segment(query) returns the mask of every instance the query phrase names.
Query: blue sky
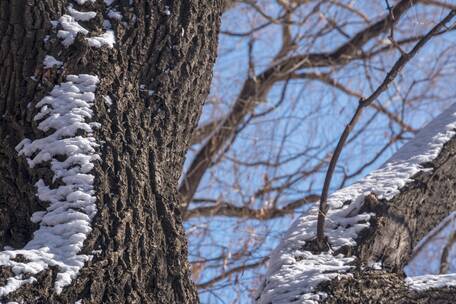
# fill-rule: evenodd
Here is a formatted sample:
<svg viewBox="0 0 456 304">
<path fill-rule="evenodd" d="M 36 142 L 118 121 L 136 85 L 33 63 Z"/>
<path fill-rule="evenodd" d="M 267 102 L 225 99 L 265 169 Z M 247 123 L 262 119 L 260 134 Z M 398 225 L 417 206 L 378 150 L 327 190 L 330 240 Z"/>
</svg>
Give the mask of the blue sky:
<svg viewBox="0 0 456 304">
<path fill-rule="evenodd" d="M 240 133 L 224 158 L 206 174 L 196 197 L 222 198 L 235 202 L 245 201 L 248 196 L 263 185 L 265 176 L 274 176 L 290 174 L 301 169 L 310 168 L 334 149 L 335 142 L 357 105 L 357 98 L 350 97 L 317 81 L 291 81 L 287 86 L 284 102 L 268 115 L 256 119 Z M 456 47 L 454 34 L 448 34 L 434 39 L 404 70 L 390 89 L 382 95 L 377 102 L 394 113 L 400 113 L 409 125 L 418 128 L 456 100 L 452 90 L 456 63 L 444 55 Z M 242 241 L 250 236 L 259 240 L 267 235 L 267 241 L 249 244 L 253 253 L 249 261 L 257 261 L 275 247 L 280 236 L 291 224 L 293 216 L 266 222 L 241 220 L 217 217 L 209 219 L 195 219 L 186 223 L 186 228 L 194 233 L 190 239 L 190 260 L 198 260 L 200 256 L 213 258 L 246 244 Z M 248 37 L 238 38 L 221 34 L 218 59 L 214 71 L 214 78 L 209 100 L 217 100 L 206 104 L 201 123 L 226 114 L 235 99 L 248 72 Z M 364 114 L 353 134 L 365 126 L 364 131 L 345 147 L 332 184 L 333 190 L 339 188 L 344 173 L 349 174 L 356 171 L 378 153 L 392 135 L 398 133 L 400 128 L 375 111 L 369 109 Z M 397 51 L 371 60 L 368 67 L 372 85 L 364 75 L 365 66 L 360 62 L 353 62 L 347 67 L 331 72 L 334 78 L 367 96 L 380 81 L 399 55 Z M 239 278 L 244 284 L 234 283 L 221 284 L 221 288 L 213 291 L 201 293 L 201 303 L 250 303 L 249 291 L 238 287 L 258 284 L 257 271 L 245 271 Z M 272 25 L 256 34 L 254 46 L 252 51 L 257 73 L 269 66 L 281 43 L 281 31 L 278 26 Z M 405 32 L 397 31 L 396 38 L 420 33 L 444 15 L 441 10 L 432 11 L 426 7 L 419 7 L 410 11 L 402 20 Z M 222 23 L 222 30 L 241 32 L 246 31 L 255 20 L 259 25 L 263 20 L 244 5 L 225 13 Z M 326 169 L 325 165 L 321 170 L 291 187 L 282 198 L 285 202 L 313 192 L 319 194 Z M 308 147 L 307 154 L 278 168 L 249 168 L 235 165 L 230 157 L 246 161 L 291 156 L 301 152 Z M 304 41 L 297 52 L 319 52 L 332 50 L 347 38 L 334 34 L 308 44 Z M 386 161 L 414 133 L 406 132 L 402 139 L 392 146 L 354 178 L 346 181 L 346 185 L 355 181 Z M 263 103 L 257 106 L 256 113 L 269 109 L 276 104 L 283 92 L 284 82 L 275 85 Z M 351 1 L 366 14 L 381 16 L 385 10 L 384 1 L 377 0 L 366 6 L 364 1 Z M 355 21 L 344 29 L 351 35 L 365 25 Z M 293 33 L 313 31 L 311 19 L 305 26 L 293 29 Z M 200 279 L 202 283 L 217 273 L 219 269 L 208 269 Z M 424 81 L 433 70 L 441 72 L 432 83 Z M 419 102 L 405 105 L 402 101 L 425 95 Z M 271 15 L 278 14 L 277 6 L 265 5 Z M 258 207 L 266 204 L 264 200 L 252 201 L 252 206 Z M 324 11 L 327 16 L 338 16 L 336 11 Z M 307 209 L 303 208 L 295 214 L 294 218 Z M 188 162 L 192 159 L 192 151 L 188 156 Z"/>
</svg>

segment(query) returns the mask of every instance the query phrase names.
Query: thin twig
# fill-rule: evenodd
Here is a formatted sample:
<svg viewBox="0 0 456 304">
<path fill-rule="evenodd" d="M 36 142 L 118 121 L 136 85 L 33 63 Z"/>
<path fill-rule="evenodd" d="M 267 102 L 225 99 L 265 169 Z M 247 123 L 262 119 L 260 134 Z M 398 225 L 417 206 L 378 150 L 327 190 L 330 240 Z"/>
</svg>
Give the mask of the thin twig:
<svg viewBox="0 0 456 304">
<path fill-rule="evenodd" d="M 250 264 L 246 264 L 232 268 L 228 270 L 213 278 L 212 278 L 205 282 L 196 285 L 200 289 L 206 289 L 218 282 L 235 273 L 247 271 L 246 270 L 252 269 L 264 264 L 269 258 L 270 257 L 265 257 L 260 260 L 256 262 Z"/>
</svg>

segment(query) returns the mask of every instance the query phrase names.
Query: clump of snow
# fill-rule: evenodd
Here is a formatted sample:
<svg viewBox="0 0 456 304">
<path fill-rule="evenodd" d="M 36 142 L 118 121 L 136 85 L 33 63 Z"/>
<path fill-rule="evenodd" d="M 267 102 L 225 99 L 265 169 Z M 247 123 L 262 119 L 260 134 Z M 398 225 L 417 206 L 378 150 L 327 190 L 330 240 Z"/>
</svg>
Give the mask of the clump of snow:
<svg viewBox="0 0 456 304">
<path fill-rule="evenodd" d="M 96 16 L 96 12 L 91 11 L 87 12 L 82 12 L 75 9 L 70 5 L 68 8 L 68 11 L 73 18 L 77 21 L 88 21 L 92 19 Z"/>
<path fill-rule="evenodd" d="M 343 246 L 356 246 L 356 239 L 360 232 L 368 227 L 371 214 L 359 214 L 366 195 L 373 193 L 380 199 L 390 200 L 399 193 L 400 189 L 410 181 L 412 176 L 421 171 L 432 170 L 423 168 L 421 164 L 431 161 L 437 157 L 443 145 L 456 135 L 456 103 L 421 130 L 413 140 L 406 144 L 384 165 L 370 174 L 362 180 L 350 186 L 333 193 L 328 200 L 329 209 L 326 220 L 325 231 L 333 250 L 337 250 Z M 303 249 L 307 241 L 315 238 L 318 209 L 316 204 L 308 213 L 297 220 L 288 231 L 285 238 L 272 254 L 266 278 L 259 290 L 258 294 L 257 303 L 263 304 L 272 303 L 277 304 L 295 302 L 309 304 L 314 304 L 324 299 L 325 294 L 313 292 L 318 284 L 348 274 L 343 274 L 351 268 L 352 257 L 346 257 L 342 255 L 334 256 L 332 252 L 317 254 L 312 253 Z M 439 279 L 426 277 L 408 279 L 412 286 L 419 286 L 420 282 L 427 282 L 431 285 Z M 451 277 L 442 277 L 444 282 L 448 283 Z M 375 261 L 370 261 L 376 266 Z"/>
<path fill-rule="evenodd" d="M 54 29 L 57 28 L 57 27 L 59 23 L 59 21 L 55 20 L 51 20 L 50 22 L 52 26 Z"/>
<path fill-rule="evenodd" d="M 37 103 L 36 107 L 40 108 L 34 119 L 39 122 L 38 128 L 45 132 L 53 131 L 47 136 L 36 140 L 24 139 L 16 148 L 19 154 L 27 157 L 27 162 L 31 168 L 40 163 L 49 162 L 51 169 L 54 174 L 53 181 L 60 181 L 60 186 L 47 185 L 45 181 L 39 180 L 36 184 L 39 201 L 50 203 L 47 209 L 33 214 L 32 221 L 40 224 L 39 229 L 34 233 L 33 238 L 23 249 L 0 251 L 0 265 L 12 268 L 14 276 L 8 279 L 5 286 L 0 287 L 0 297 L 16 290 L 23 284 L 32 284 L 35 280 L 35 275 L 53 265 L 59 269 L 54 286 L 57 293 L 61 292 L 63 287 L 71 283 L 90 256 L 79 254 L 84 242 L 91 230 L 91 220 L 97 213 L 95 192 L 93 184 L 94 178 L 90 173 L 94 166 L 94 162 L 100 159 L 95 150 L 98 146 L 93 135 L 93 129 L 97 124 L 87 122 L 93 115 L 92 107 L 94 103 L 96 86 L 99 80 L 96 76 L 82 74 L 66 76 L 66 82 L 54 87 L 50 94 Z M 25 262 L 14 261 L 20 255 L 26 258 Z M 86 131 L 83 136 L 80 131 Z"/>
<path fill-rule="evenodd" d="M 115 43 L 115 39 L 114 32 L 111 30 L 107 30 L 107 31 L 99 36 L 91 37 L 86 39 L 88 42 L 89 46 L 97 48 L 99 48 L 105 45 L 112 49 Z"/>
<path fill-rule="evenodd" d="M 43 62 L 45 68 L 49 69 L 55 67 L 59 67 L 63 65 L 63 62 L 58 60 L 54 57 L 49 55 L 46 55 Z"/>
<path fill-rule="evenodd" d="M 70 46 L 74 41 L 78 33 L 86 35 L 90 32 L 84 28 L 77 22 L 73 16 L 64 15 L 58 19 L 63 29 L 57 32 L 57 37 L 63 39 L 62 44 L 66 47 Z M 88 45 L 92 47 L 99 48 L 105 45 L 111 48 L 113 47 L 115 42 L 114 31 L 110 30 L 106 30 L 102 35 L 86 38 Z"/>
<path fill-rule="evenodd" d="M 112 100 L 108 95 L 104 95 L 103 98 L 105 103 L 109 108 L 112 104 Z"/>
<path fill-rule="evenodd" d="M 96 0 L 75 0 L 77 4 L 78 3 L 79 5 L 83 5 L 87 2 L 95 3 Z"/>
<path fill-rule="evenodd" d="M 111 96 L 105 95 L 104 94 L 103 99 L 105 103 L 108 108 L 108 112 L 110 112 L 110 108 L 112 105 L 112 99 L 109 97 Z"/>
<path fill-rule="evenodd" d="M 108 12 L 107 16 L 111 19 L 112 19 L 120 21 L 122 18 L 122 14 L 118 11 L 114 9 L 110 9 Z"/>
<path fill-rule="evenodd" d="M 111 4 L 115 1 L 113 0 L 104 0 L 105 4 L 108 6 L 113 5 Z"/>
<path fill-rule="evenodd" d="M 451 274 L 431 275 L 426 275 L 406 278 L 406 282 L 410 288 L 419 291 L 424 291 L 431 288 L 454 287 L 456 287 L 456 272 Z"/>
<path fill-rule="evenodd" d="M 85 36 L 89 34 L 89 31 L 80 25 L 76 20 L 82 20 L 86 21 L 91 19 L 96 16 L 96 12 L 81 12 L 74 9 L 70 6 L 68 9 L 71 15 L 63 15 L 59 20 L 59 24 L 61 25 L 62 29 L 58 31 L 57 36 L 62 39 L 62 43 L 66 48 L 73 44 L 76 37 L 79 33 Z M 109 28 L 111 27 L 109 23 L 104 22 L 103 26 L 107 31 L 98 36 L 91 37 L 85 38 L 89 46 L 97 48 L 101 48 L 102 46 L 106 46 L 112 49 L 115 42 L 115 36 L 113 31 Z"/>
<path fill-rule="evenodd" d="M 63 29 L 58 31 L 57 36 L 62 39 L 63 39 L 62 43 L 65 47 L 69 47 L 74 41 L 78 33 L 80 33 L 86 36 L 89 32 L 77 22 L 76 22 L 75 18 L 69 15 L 62 15 L 64 16 L 60 17 L 59 22 Z"/>
</svg>

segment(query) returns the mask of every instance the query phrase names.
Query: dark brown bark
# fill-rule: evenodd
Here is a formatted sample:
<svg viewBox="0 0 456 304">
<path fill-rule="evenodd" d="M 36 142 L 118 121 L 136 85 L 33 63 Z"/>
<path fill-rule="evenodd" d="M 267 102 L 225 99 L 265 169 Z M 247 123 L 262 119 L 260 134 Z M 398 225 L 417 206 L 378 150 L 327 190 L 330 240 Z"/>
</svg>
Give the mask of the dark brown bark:
<svg viewBox="0 0 456 304">
<path fill-rule="evenodd" d="M 0 244 L 20 248 L 31 239 L 36 226 L 30 222 L 31 213 L 47 207 L 35 197 L 36 191 L 34 184 L 39 178 L 48 178 L 52 175 L 47 165 L 31 169 L 13 148 L 25 137 L 35 139 L 43 135 L 32 119 L 37 110 L 33 106 L 67 75 L 84 73 L 96 75 L 101 79 L 96 92 L 95 119 L 103 125 L 96 133 L 97 141 L 103 142 L 99 152 L 102 159 L 94 170 L 98 212 L 92 223 L 93 230 L 85 244 L 84 252 L 89 254 L 94 250 L 101 250 L 81 271 L 78 277 L 59 296 L 53 291 L 53 283 L 56 269 L 50 269 L 38 275 L 38 282 L 32 285 L 25 285 L 2 300 L 32 303 L 72 303 L 81 299 L 86 303 L 198 303 L 196 290 L 190 279 L 187 258 L 187 245 L 178 206 L 177 184 L 182 168 L 185 153 L 210 85 L 212 66 L 215 60 L 222 1 L 179 1 L 139 0 L 130 6 L 126 0 L 116 0 L 113 5 L 122 13 L 124 23 L 112 21 L 116 37 L 115 48 L 90 48 L 81 36 L 68 48 L 63 47 L 51 27 L 50 20 L 56 20 L 65 13 L 68 2 L 61 0 L 5 0 L 0 3 Z M 96 1 L 77 8 L 96 11 L 98 16 L 89 22 L 79 22 L 94 32 L 102 30 L 103 17 L 108 13 L 104 1 Z M 65 62 L 61 70 L 44 70 L 42 63 L 46 53 Z M 114 102 L 109 112 L 102 99 L 103 94 L 110 96 Z M 7 267 L 0 267 L 0 284 L 11 272 Z M 140 90 L 140 84 L 154 91 L 151 96 Z M 50 35 L 48 43 L 42 42 L 46 35 Z M 165 5 L 169 7 L 171 14 L 167 15 Z"/>
<path fill-rule="evenodd" d="M 343 279 L 337 282 L 333 281 L 324 287 L 328 292 L 329 298 L 322 303 L 329 304 L 388 304 L 392 303 L 397 304 L 447 304 L 454 303 L 454 299 L 456 292 L 456 288 L 449 287 L 447 288 L 435 288 L 420 292 L 411 290 L 404 284 L 403 277 L 397 274 L 380 271 L 367 271 L 365 272 L 358 272 L 354 274 L 353 278 Z"/>
<path fill-rule="evenodd" d="M 456 288 L 440 288 L 417 292 L 407 288 L 404 279 L 403 268 L 410 259 L 413 249 L 421 239 L 447 216 L 452 210 L 456 210 L 456 137 L 445 145 L 437 158 L 431 162 L 423 165 L 433 170 L 420 172 L 412 178 L 413 182 L 406 185 L 399 194 L 389 201 L 379 200 L 373 195 L 367 196 L 360 212 L 373 212 L 377 215 L 372 219 L 370 228 L 362 232 L 357 242 L 358 246 L 354 248 L 342 248 L 339 252 L 351 256 L 358 256 L 356 267 L 351 278 L 336 280 L 321 285 L 320 289 L 327 292 L 329 296 L 323 303 L 454 303 Z M 369 262 L 381 262 L 383 271 L 370 270 L 367 266 Z"/>
</svg>

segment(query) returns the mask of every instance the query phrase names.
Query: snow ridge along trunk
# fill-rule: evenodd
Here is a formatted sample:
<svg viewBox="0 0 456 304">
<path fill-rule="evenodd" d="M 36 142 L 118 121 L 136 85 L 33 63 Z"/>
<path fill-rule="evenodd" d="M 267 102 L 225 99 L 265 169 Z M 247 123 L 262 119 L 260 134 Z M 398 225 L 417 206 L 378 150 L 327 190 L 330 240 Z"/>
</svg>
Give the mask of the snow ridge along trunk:
<svg viewBox="0 0 456 304">
<path fill-rule="evenodd" d="M 197 293 L 189 277 L 186 241 L 179 212 L 178 182 L 186 149 L 210 85 L 212 66 L 215 60 L 218 32 L 222 7 L 221 1 L 174 1 L 142 0 L 136 1 L 114 0 L 34 1 L 17 0 L 0 2 L 0 140 L 0 247 L 0 300 L 33 303 L 139 303 L 198 303 Z"/>
</svg>

